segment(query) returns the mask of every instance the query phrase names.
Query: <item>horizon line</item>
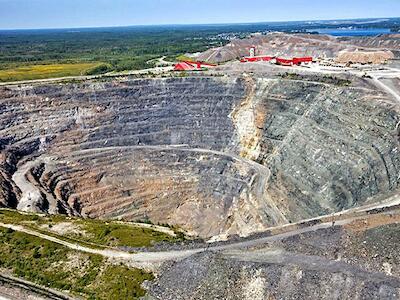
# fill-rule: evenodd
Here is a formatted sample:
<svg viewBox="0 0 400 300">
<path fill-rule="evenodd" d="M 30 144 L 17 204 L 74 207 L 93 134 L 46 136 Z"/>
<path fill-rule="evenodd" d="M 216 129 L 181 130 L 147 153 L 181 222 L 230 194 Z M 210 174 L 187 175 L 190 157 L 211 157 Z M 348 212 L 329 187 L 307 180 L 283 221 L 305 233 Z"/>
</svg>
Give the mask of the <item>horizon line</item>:
<svg viewBox="0 0 400 300">
<path fill-rule="evenodd" d="M 309 22 L 317 22 L 340 21 L 374 20 L 387 19 L 400 19 L 400 16 L 396 17 L 357 17 L 353 18 L 325 19 L 312 19 L 304 20 L 268 21 L 252 22 L 214 23 L 175 23 L 145 24 L 123 25 L 88 26 L 78 27 L 53 27 L 31 28 L 0 28 L 0 31 L 12 31 L 49 30 L 67 30 L 90 29 L 106 29 L 110 28 L 114 29 L 118 28 L 141 27 L 173 26 L 208 26 L 249 25 L 255 25 L 259 24 L 262 25 L 282 23 Z"/>
</svg>

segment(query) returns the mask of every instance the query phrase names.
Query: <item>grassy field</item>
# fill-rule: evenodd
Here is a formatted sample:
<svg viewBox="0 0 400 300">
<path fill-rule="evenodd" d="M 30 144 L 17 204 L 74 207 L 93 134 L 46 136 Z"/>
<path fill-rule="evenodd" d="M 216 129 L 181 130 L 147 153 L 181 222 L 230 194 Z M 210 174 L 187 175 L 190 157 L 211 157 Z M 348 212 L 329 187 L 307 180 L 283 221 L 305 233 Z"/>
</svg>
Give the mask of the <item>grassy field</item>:
<svg viewBox="0 0 400 300">
<path fill-rule="evenodd" d="M 67 290 L 74 295 L 80 296 L 86 299 L 138 299 L 146 293 L 141 287 L 142 281 L 154 279 L 153 275 L 140 269 L 128 267 L 120 264 L 112 264 L 101 256 L 77 251 L 38 237 L 0 227 L 0 271 L 7 271 L 16 276 L 41 285 L 63 291 Z M 181 235 L 174 236 L 168 233 L 169 228 L 165 227 L 167 233 L 158 231 L 152 224 L 135 224 L 76 218 L 59 215 L 49 215 L 27 214 L 8 209 L 0 209 L 0 222 L 7 224 L 17 224 L 42 233 L 95 249 L 99 247 L 117 247 L 121 246 L 136 247 L 144 247 L 151 246 L 158 242 L 178 242 L 185 238 Z"/>
<path fill-rule="evenodd" d="M 79 252 L 40 238 L 8 229 L 0 228 L 0 270 L 6 270 L 16 276 L 44 286 L 60 290 L 68 290 L 72 294 L 81 296 L 85 299 L 137 299 L 146 293 L 140 286 L 145 280 L 150 280 L 154 278 L 152 274 L 136 268 L 130 268 L 120 265 L 112 265 L 100 256 Z"/>
<path fill-rule="evenodd" d="M 185 55 L 180 55 L 178 56 L 177 56 L 175 60 L 182 61 L 194 61 L 194 59 Z"/>
<path fill-rule="evenodd" d="M 119 223 L 111 221 L 106 221 L 87 219 L 74 218 L 58 215 L 53 216 L 28 214 L 22 214 L 16 211 L 4 209 L 0 211 L 0 222 L 8 224 L 17 224 L 72 242 L 77 242 L 83 245 L 97 246 L 101 247 L 149 247 L 159 242 L 179 242 L 185 238 L 183 234 L 179 233 L 175 236 L 149 228 L 143 226 L 126 223 Z"/>
<path fill-rule="evenodd" d="M 158 242 L 178 242 L 180 238 L 171 236 L 167 234 L 147 228 L 139 227 L 132 225 L 110 223 L 106 223 L 101 221 L 92 220 L 89 222 L 86 220 L 80 220 L 74 224 L 83 229 L 84 235 L 78 236 L 75 234 L 71 234 L 71 237 L 78 238 L 88 242 L 93 242 L 100 245 L 111 246 L 145 247 L 149 247 Z"/>
<path fill-rule="evenodd" d="M 144 69 L 152 66 L 148 61 L 164 56 L 175 57 L 181 54 L 203 51 L 215 45 L 219 45 L 224 41 L 214 37 L 221 31 L 225 32 L 226 28 L 210 28 L 199 30 L 190 26 L 180 28 L 160 26 L 141 27 L 115 28 L 81 29 L 75 32 L 71 32 L 67 29 L 63 30 L 7 31 L 0 31 L 0 81 L 7 81 L 54 77 L 72 75 L 78 75 L 85 72 L 95 64 L 99 63 L 108 67 L 96 70 L 96 74 L 112 71 L 117 72 Z M 36 66 L 31 68 L 26 66 Z"/>
<path fill-rule="evenodd" d="M 8 69 L 0 70 L 0 82 L 17 81 L 51 78 L 71 76 L 75 76 L 84 75 L 90 73 L 98 67 L 102 65 L 101 63 L 77 63 L 73 64 L 59 64 L 37 65 L 26 66 Z"/>
</svg>

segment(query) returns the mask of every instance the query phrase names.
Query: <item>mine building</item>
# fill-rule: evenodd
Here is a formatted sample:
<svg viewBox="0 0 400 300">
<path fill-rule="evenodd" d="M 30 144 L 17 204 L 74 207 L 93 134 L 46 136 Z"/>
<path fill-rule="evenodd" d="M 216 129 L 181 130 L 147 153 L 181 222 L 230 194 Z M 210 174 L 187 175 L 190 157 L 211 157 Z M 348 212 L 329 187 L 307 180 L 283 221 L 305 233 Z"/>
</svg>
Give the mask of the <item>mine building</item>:
<svg viewBox="0 0 400 300">
<path fill-rule="evenodd" d="M 240 61 L 244 63 L 245 62 L 251 62 L 266 61 L 270 61 L 274 58 L 270 56 L 256 56 L 254 57 L 245 57 L 240 60 Z"/>
<path fill-rule="evenodd" d="M 296 65 L 308 64 L 313 62 L 313 57 L 296 57 L 294 58 L 293 59 L 293 64 Z"/>
<path fill-rule="evenodd" d="M 174 71 L 189 71 L 204 70 L 211 67 L 215 67 L 217 65 L 201 62 L 196 61 L 194 62 L 188 61 L 184 61 L 176 64 L 174 68 Z"/>
<path fill-rule="evenodd" d="M 277 65 L 288 66 L 293 66 L 294 62 L 293 59 L 286 59 L 277 57 L 276 59 L 276 63 Z"/>
</svg>

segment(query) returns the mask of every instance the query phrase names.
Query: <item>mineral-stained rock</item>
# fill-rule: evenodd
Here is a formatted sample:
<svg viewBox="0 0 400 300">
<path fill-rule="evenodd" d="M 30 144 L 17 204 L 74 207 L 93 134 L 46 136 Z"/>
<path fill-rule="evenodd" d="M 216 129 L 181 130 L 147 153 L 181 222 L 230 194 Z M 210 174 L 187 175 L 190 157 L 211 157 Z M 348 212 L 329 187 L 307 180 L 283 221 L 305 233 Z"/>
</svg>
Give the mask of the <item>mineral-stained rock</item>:
<svg viewBox="0 0 400 300">
<path fill-rule="evenodd" d="M 301 81 L 263 78 L 218 78 L 194 77 L 184 78 L 125 80 L 0 88 L 0 204 L 29 211 L 41 210 L 50 213 L 64 213 L 100 218 L 149 219 L 155 222 L 176 224 L 203 237 L 234 234 L 247 235 L 268 227 L 357 206 L 375 195 L 398 189 L 400 164 L 398 133 L 399 112 L 384 95 L 370 89 L 345 87 Z"/>
</svg>

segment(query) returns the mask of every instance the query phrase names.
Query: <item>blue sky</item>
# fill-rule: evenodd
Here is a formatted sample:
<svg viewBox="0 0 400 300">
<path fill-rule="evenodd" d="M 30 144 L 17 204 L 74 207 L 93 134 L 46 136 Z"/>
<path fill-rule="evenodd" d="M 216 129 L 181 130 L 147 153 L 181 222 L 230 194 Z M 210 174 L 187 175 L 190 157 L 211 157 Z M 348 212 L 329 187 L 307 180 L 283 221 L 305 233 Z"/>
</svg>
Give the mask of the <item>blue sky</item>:
<svg viewBox="0 0 400 300">
<path fill-rule="evenodd" d="M 193 24 L 216 23 L 265 22 L 274 21 L 307 20 L 359 18 L 378 17 L 400 17 L 400 0 L 262 0 L 0 0 L 0 29 L 41 28 L 61 28 L 142 25 L 159 24 Z"/>
</svg>

